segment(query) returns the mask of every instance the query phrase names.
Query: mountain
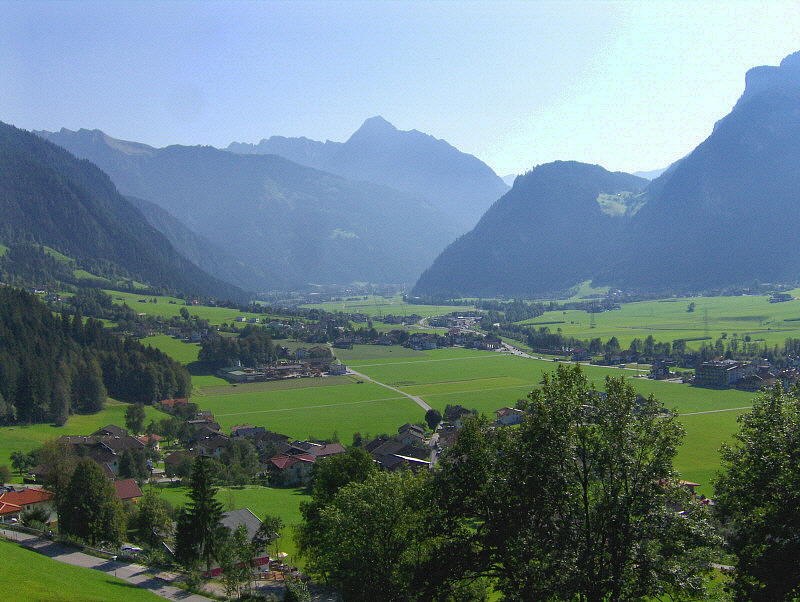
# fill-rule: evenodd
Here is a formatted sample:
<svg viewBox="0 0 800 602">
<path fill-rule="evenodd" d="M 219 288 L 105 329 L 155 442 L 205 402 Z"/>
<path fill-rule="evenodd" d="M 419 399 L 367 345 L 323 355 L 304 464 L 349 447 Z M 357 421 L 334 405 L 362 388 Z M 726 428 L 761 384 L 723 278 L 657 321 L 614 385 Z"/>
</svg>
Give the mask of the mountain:
<svg viewBox="0 0 800 602">
<path fill-rule="evenodd" d="M 501 178 L 505 184 L 509 187 L 512 187 L 515 180 L 518 177 L 517 174 L 509 174 Z"/>
<path fill-rule="evenodd" d="M 640 207 L 637 194 L 648 182 L 629 174 L 608 172 L 600 166 L 568 161 L 560 161 L 539 166 L 517 178 L 512 189 L 491 207 L 473 230 L 450 245 L 422 275 L 411 294 L 453 297 L 532 296 L 563 291 L 593 276 L 610 259 L 618 237 L 630 223 Z"/>
<path fill-rule="evenodd" d="M 154 202 L 187 227 L 245 266 L 245 282 L 252 291 L 285 288 L 311 283 L 342 283 L 362 281 L 403 283 L 413 281 L 458 232 L 441 213 L 435 210 L 428 202 L 384 186 L 366 182 L 356 182 L 272 155 L 243 155 L 208 147 L 171 146 L 159 149 L 136 143 L 116 140 L 98 130 L 61 131 L 37 133 L 104 168 L 124 194 Z M 204 269 L 218 269 L 197 255 Z M 242 275 L 238 268 L 233 278 L 242 283 Z M 167 229 L 161 220 L 153 223 Z"/>
<path fill-rule="evenodd" d="M 255 265 L 248 265 L 230 254 L 223 248 L 191 230 L 167 211 L 154 203 L 134 197 L 126 197 L 142 214 L 154 228 L 163 233 L 177 251 L 196 265 L 201 265 L 212 275 L 247 289 L 255 278 L 262 282 L 280 282 L 281 278 L 274 274 L 268 274 Z"/>
<path fill-rule="evenodd" d="M 0 241 L 6 244 L 34 243 L 47 246 L 76 261 L 79 267 L 90 268 L 96 276 L 127 277 L 159 287 L 189 294 L 199 294 L 227 298 L 241 298 L 245 295 L 240 289 L 212 277 L 178 254 L 166 238 L 148 223 L 139 211 L 121 196 L 107 175 L 89 161 L 79 159 L 63 149 L 31 133 L 0 122 Z"/>
<path fill-rule="evenodd" d="M 702 289 L 765 282 L 793 282 L 800 279 L 800 250 L 796 243 L 800 217 L 800 89 L 800 52 L 785 58 L 778 67 L 757 67 L 747 72 L 745 91 L 729 114 L 716 123 L 710 136 L 678 164 L 650 184 L 645 192 L 646 204 L 636 217 L 619 253 L 619 259 L 600 275 L 599 281 L 631 288 L 656 289 Z"/>
<path fill-rule="evenodd" d="M 649 180 L 655 179 L 660 176 L 665 172 L 667 168 L 662 168 L 653 170 L 645 171 L 636 171 L 631 174 L 643 178 Z"/>
<path fill-rule="evenodd" d="M 355 180 L 365 180 L 386 186 L 426 200 L 439 210 L 463 232 L 472 227 L 487 208 L 498 198 L 508 190 L 508 186 L 484 163 L 475 157 L 460 151 L 445 141 L 415 130 L 401 131 L 380 116 L 368 118 L 346 142 L 320 142 L 304 138 L 289 138 L 274 136 L 255 145 L 235 142 L 228 146 L 228 150 L 238 153 L 255 154 L 275 154 L 299 163 Z"/>
</svg>

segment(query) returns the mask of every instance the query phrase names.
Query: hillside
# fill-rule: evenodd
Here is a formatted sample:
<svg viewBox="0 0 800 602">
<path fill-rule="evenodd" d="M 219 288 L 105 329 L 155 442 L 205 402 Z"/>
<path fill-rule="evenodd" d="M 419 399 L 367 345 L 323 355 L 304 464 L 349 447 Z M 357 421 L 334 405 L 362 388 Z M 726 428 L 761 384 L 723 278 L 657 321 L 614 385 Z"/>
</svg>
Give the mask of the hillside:
<svg viewBox="0 0 800 602">
<path fill-rule="evenodd" d="M 800 160 L 800 52 L 785 58 L 779 67 L 757 67 L 747 72 L 745 92 L 730 113 L 716 124 L 711 135 L 689 155 L 651 184 L 646 191 L 647 204 L 637 216 L 613 266 L 602 273 L 598 281 L 628 288 L 692 290 L 760 282 L 791 282 L 800 279 L 800 251 L 796 244 L 796 234 L 800 219 L 800 173 L 796 168 Z"/>
<path fill-rule="evenodd" d="M 421 276 L 412 293 L 416 295 L 456 296 L 526 296 L 563 291 L 595 274 L 610 258 L 618 237 L 629 224 L 639 205 L 636 195 L 647 182 L 629 174 L 608 172 L 600 166 L 560 161 L 539 166 L 516 180 L 512 189 L 491 207 L 473 230 L 452 243 Z"/>
<path fill-rule="evenodd" d="M 57 133 L 39 132 L 42 136 L 94 162 L 106 170 L 123 193 L 155 202 L 195 233 L 210 241 L 247 267 L 247 288 L 261 290 L 282 288 L 310 283 L 343 283 L 357 281 L 411 283 L 457 233 L 444 216 L 425 201 L 387 187 L 365 182 L 355 182 L 272 155 L 242 155 L 208 147 L 171 146 L 162 149 L 116 140 L 98 131 L 81 130 L 76 132 L 63 129 Z M 198 256 L 203 268 L 217 269 Z"/>
<path fill-rule="evenodd" d="M 320 142 L 304 138 L 288 138 L 276 136 L 261 140 L 258 144 L 232 143 L 227 149 L 236 153 L 276 154 L 296 162 L 356 180 L 364 180 L 387 186 L 427 200 L 444 214 L 462 233 L 472 227 L 491 204 L 509 189 L 505 182 L 484 163 L 475 157 L 460 151 L 445 141 L 415 130 L 400 131 L 382 117 L 376 116 L 366 120 L 358 130 L 345 142 Z"/>
<path fill-rule="evenodd" d="M 75 260 L 77 265 L 99 276 L 127 277 L 168 290 L 228 298 L 238 298 L 244 296 L 240 289 L 211 277 L 177 253 L 163 235 L 148 224 L 140 212 L 121 196 L 107 175 L 90 162 L 78 159 L 65 150 L 30 133 L 7 124 L 0 123 L 0 221 L 0 240 L 8 246 L 30 243 L 43 244 Z M 16 260 L 18 265 L 6 265 L 3 270 L 24 277 L 26 266 L 36 269 L 34 264 L 43 262 L 18 245 L 3 257 L 4 262 Z M 35 274 L 29 273 L 35 285 Z"/>
</svg>

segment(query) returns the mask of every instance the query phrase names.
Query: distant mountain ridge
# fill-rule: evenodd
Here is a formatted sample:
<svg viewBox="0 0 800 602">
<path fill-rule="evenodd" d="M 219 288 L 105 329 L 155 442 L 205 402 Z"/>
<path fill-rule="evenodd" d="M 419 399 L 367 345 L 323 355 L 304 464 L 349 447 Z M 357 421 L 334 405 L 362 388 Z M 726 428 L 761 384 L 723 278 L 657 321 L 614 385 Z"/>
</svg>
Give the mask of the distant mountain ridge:
<svg viewBox="0 0 800 602">
<path fill-rule="evenodd" d="M 458 231 L 447 218 L 426 201 L 377 184 L 353 181 L 292 162 L 276 155 L 242 155 L 206 146 L 189 147 L 176 145 L 158 149 L 137 143 L 117 140 L 97 130 L 62 131 L 37 133 L 104 168 L 124 194 L 155 203 L 192 231 L 244 267 L 232 269 L 229 261 L 195 255 L 203 267 L 222 277 L 246 284 L 253 291 L 291 288 L 311 283 L 380 282 L 411 283 Z M 174 225 L 146 210 L 155 225 L 175 237 Z"/>
<path fill-rule="evenodd" d="M 629 175 L 613 182 L 599 172 L 567 162 L 541 166 L 516 180 L 513 188 L 486 213 L 475 229 L 449 246 L 420 279 L 413 290 L 415 294 L 524 296 L 548 293 L 591 278 L 595 283 L 633 290 L 689 292 L 760 283 L 800 281 L 800 248 L 796 243 L 800 219 L 800 73 L 800 52 L 787 56 L 779 66 L 757 67 L 747 73 L 745 91 L 730 113 L 716 123 L 710 136 L 687 156 L 674 163 L 650 183 Z M 603 204 L 607 217 L 598 216 L 598 206 Z M 598 189 L 607 194 L 593 198 Z"/>
<path fill-rule="evenodd" d="M 232 143 L 227 147 L 228 151 L 244 154 L 275 154 L 296 162 L 354 180 L 364 180 L 387 186 L 428 201 L 463 231 L 472 227 L 487 208 L 508 190 L 507 184 L 487 165 L 472 155 L 460 151 L 447 142 L 416 130 L 401 131 L 381 117 L 368 118 L 346 142 L 321 142 L 303 138 L 290 138 L 275 136 L 261 140 L 258 144 Z"/>
<path fill-rule="evenodd" d="M 5 243 L 31 242 L 48 246 L 84 265 L 94 265 L 108 274 L 121 273 L 142 282 L 187 294 L 197 294 L 239 300 L 245 296 L 241 289 L 210 276 L 176 252 L 165 236 L 151 226 L 137 209 L 121 196 L 107 175 L 89 161 L 78 159 L 67 151 L 31 133 L 0 122 L 0 238 Z"/>
</svg>

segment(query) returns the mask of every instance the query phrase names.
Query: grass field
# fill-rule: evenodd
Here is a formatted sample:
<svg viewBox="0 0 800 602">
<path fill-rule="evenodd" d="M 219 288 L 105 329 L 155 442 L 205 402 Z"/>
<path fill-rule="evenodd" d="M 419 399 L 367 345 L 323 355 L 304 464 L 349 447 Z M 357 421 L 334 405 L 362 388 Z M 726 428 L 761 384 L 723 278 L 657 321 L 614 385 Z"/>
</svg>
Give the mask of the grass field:
<svg viewBox="0 0 800 602">
<path fill-rule="evenodd" d="M 272 515 L 281 518 L 285 527 L 277 544 L 279 551 L 285 552 L 289 554 L 290 563 L 297 563 L 293 528 L 301 523 L 300 504 L 311 499 L 304 489 L 294 489 L 274 488 L 258 486 L 249 486 L 241 488 L 220 488 L 217 498 L 223 506 L 224 511 L 247 508 L 262 520 L 267 515 Z M 162 497 L 175 506 L 184 505 L 188 500 L 188 488 L 181 486 L 158 487 Z"/>
<path fill-rule="evenodd" d="M 117 303 L 127 303 L 134 311 L 154 316 L 171 317 L 180 315 L 180 309 L 185 307 L 191 315 L 206 319 L 210 324 L 215 325 L 233 322 L 239 316 L 264 318 L 269 317 L 264 314 L 258 314 L 243 312 L 233 309 L 220 307 L 186 306 L 184 300 L 173 297 L 157 296 L 123 292 L 111 290 L 104 290 Z M 148 299 L 146 303 L 139 302 L 140 299 Z M 158 301 L 155 303 L 149 302 L 154 298 Z"/>
<path fill-rule="evenodd" d="M 352 297 L 348 300 L 305 305 L 301 307 L 320 309 L 331 312 L 362 313 L 370 316 L 387 315 L 391 314 L 403 316 L 415 314 L 426 317 L 442 315 L 453 312 L 474 310 L 474 306 L 451 306 L 417 305 L 404 303 L 400 295 L 390 298 L 379 296 L 366 296 Z"/>
<path fill-rule="evenodd" d="M 769 303 L 767 296 L 735 296 L 731 297 L 701 297 L 640 302 L 623 304 L 620 310 L 594 314 L 595 328 L 590 327 L 591 313 L 574 310 L 549 312 L 522 323 L 535 325 L 547 322 L 564 322 L 545 325 L 555 332 L 560 327 L 562 334 L 582 338 L 600 338 L 604 341 L 615 335 L 623 347 L 627 347 L 633 338 L 645 339 L 650 334 L 658 341 L 671 341 L 677 339 L 699 339 L 710 336 L 712 342 L 726 332 L 730 338 L 735 333 L 741 337 L 750 336 L 753 341 L 764 341 L 768 345 L 779 344 L 789 337 L 800 337 L 800 300 L 781 303 Z M 697 347 L 703 342 L 695 340 L 687 343 L 690 347 Z M 695 304 L 694 312 L 686 312 L 690 302 Z M 794 290 L 791 294 L 800 295 L 800 290 Z"/>
<path fill-rule="evenodd" d="M 0 540 L 0 588 L 10 599 L 61 602 L 83 601 L 116 602 L 154 601 L 162 598 L 122 580 L 95 570 L 67 565 L 7 541 Z"/>
<path fill-rule="evenodd" d="M 125 427 L 124 413 L 129 404 L 109 400 L 103 410 L 95 414 L 79 415 L 72 415 L 64 427 L 58 427 L 48 424 L 41 424 L 26 426 L 12 426 L 0 427 L 0 465 L 10 465 L 10 456 L 13 451 L 29 452 L 48 440 L 57 438 L 64 435 L 87 435 L 104 426 L 111 424 Z M 165 415 L 154 408 L 145 406 L 146 417 L 145 423 L 165 417 Z M 19 479 L 15 473 L 14 479 Z"/>
</svg>

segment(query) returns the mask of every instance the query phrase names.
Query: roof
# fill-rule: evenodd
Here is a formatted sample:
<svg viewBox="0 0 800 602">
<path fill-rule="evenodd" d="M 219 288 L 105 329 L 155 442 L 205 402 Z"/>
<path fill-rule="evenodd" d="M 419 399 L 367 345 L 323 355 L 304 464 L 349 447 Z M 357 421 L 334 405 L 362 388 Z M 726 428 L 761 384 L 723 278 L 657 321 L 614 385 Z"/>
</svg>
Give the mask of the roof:
<svg viewBox="0 0 800 602">
<path fill-rule="evenodd" d="M 312 464 L 315 462 L 315 458 L 307 454 L 288 455 L 284 454 L 279 454 L 271 459 L 270 462 L 279 469 L 286 469 L 298 463 L 303 462 Z"/>
<path fill-rule="evenodd" d="M 0 495 L 0 503 L 17 506 L 21 507 L 30 504 L 50 501 L 54 498 L 54 494 L 44 489 L 30 488 L 6 492 Z"/>
<path fill-rule="evenodd" d="M 505 407 L 495 411 L 498 417 L 502 417 L 511 414 L 515 414 L 517 413 L 522 414 L 523 412 L 522 410 L 511 408 Z"/>
<path fill-rule="evenodd" d="M 188 452 L 184 451 L 174 451 L 165 457 L 164 460 L 165 464 L 179 464 L 186 459 L 193 459 L 196 454 L 192 454 Z"/>
<path fill-rule="evenodd" d="M 251 540 L 258 530 L 262 523 L 249 509 L 245 508 L 223 513 L 220 523 L 232 531 L 234 531 L 242 524 L 247 530 L 248 539 Z"/>
<path fill-rule="evenodd" d="M 309 448 L 308 453 L 314 457 L 317 458 L 325 457 L 338 454 L 345 453 L 346 449 L 339 443 L 329 443 L 331 444 L 326 444 Z"/>
<path fill-rule="evenodd" d="M 188 404 L 188 398 L 178 398 L 176 399 L 166 399 L 161 401 L 160 404 L 165 406 L 172 407 L 179 405 L 183 405 Z"/>
<path fill-rule="evenodd" d="M 138 440 L 145 444 L 145 445 L 151 441 L 159 442 L 163 440 L 163 437 L 155 434 L 145 435 L 137 437 Z"/>
<path fill-rule="evenodd" d="M 424 429 L 418 425 L 414 424 L 406 423 L 398 429 L 398 433 L 402 433 L 406 431 L 411 430 L 419 432 L 420 434 L 424 434 Z"/>
<path fill-rule="evenodd" d="M 119 437 L 128 436 L 128 431 L 121 427 L 111 424 L 110 424 L 92 433 L 92 436 L 99 436 L 110 435 Z"/>
<path fill-rule="evenodd" d="M 21 506 L 5 502 L 0 499 L 0 515 L 17 513 L 21 511 Z"/>
<path fill-rule="evenodd" d="M 117 498 L 121 500 L 126 500 L 141 497 L 143 494 L 139 486 L 134 479 L 123 479 L 125 480 L 114 481 L 113 484 Z"/>
</svg>

